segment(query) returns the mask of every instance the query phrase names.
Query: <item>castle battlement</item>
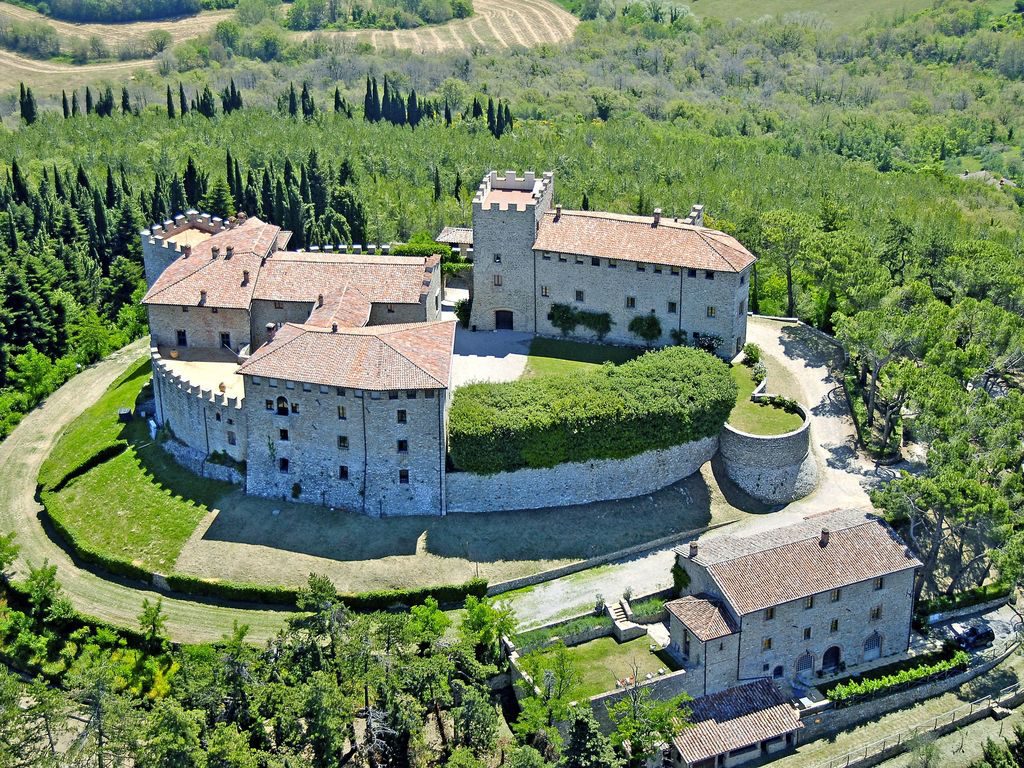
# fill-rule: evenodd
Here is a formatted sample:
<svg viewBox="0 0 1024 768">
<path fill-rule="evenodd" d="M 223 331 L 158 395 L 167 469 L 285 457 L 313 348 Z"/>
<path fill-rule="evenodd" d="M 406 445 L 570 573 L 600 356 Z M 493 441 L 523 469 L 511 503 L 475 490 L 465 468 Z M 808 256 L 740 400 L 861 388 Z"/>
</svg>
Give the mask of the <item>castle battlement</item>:
<svg viewBox="0 0 1024 768">
<path fill-rule="evenodd" d="M 210 235 L 229 230 L 243 223 L 247 218 L 244 213 L 226 220 L 208 213 L 201 213 L 191 208 L 183 214 L 177 214 L 173 218 L 151 225 L 140 232 L 143 241 L 152 246 L 167 248 L 172 248 L 176 252 L 182 252 L 182 244 L 169 242 L 175 237 L 187 231 L 195 229 Z"/>
<path fill-rule="evenodd" d="M 181 374 L 173 369 L 173 363 L 163 358 L 157 347 L 150 347 L 150 353 L 154 379 L 159 378 L 164 384 L 180 392 L 197 400 L 223 408 L 241 410 L 244 405 L 244 397 L 230 396 L 227 393 L 205 388 L 200 384 L 194 383 Z"/>
<path fill-rule="evenodd" d="M 553 172 L 545 172 L 539 179 L 534 171 L 527 171 L 521 178 L 512 170 L 506 170 L 501 177 L 496 171 L 490 171 L 483 179 L 473 199 L 474 212 L 482 210 L 490 210 L 493 205 L 500 210 L 516 210 L 524 212 L 539 205 L 546 207 L 550 200 L 553 190 L 554 176 Z"/>
</svg>

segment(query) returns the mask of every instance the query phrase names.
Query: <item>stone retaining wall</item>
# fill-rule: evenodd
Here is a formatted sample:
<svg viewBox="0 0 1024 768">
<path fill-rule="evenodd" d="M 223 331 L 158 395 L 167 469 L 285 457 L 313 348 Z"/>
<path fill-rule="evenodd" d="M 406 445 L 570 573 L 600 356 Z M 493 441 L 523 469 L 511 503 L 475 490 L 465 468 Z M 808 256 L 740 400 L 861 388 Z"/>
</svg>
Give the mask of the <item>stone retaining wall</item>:
<svg viewBox="0 0 1024 768">
<path fill-rule="evenodd" d="M 568 463 L 545 469 L 524 469 L 487 475 L 464 472 L 446 474 L 447 512 L 475 513 L 569 506 L 608 500 L 629 498 L 652 493 L 691 475 L 712 458 L 718 446 L 718 437 L 714 436 L 662 450 L 649 451 L 626 459 Z"/>
<path fill-rule="evenodd" d="M 238 485 L 244 485 L 244 478 L 239 471 L 231 467 L 208 461 L 202 452 L 173 439 L 168 439 L 161 442 L 161 447 L 179 464 L 194 474 L 210 479 Z"/>
</svg>

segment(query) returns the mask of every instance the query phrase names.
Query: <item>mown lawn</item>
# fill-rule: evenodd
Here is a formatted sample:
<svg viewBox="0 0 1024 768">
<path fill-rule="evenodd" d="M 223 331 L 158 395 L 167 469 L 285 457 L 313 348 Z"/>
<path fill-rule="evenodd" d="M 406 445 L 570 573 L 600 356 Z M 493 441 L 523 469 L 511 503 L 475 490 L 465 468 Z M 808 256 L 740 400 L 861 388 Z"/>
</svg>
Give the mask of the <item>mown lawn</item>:
<svg viewBox="0 0 1024 768">
<path fill-rule="evenodd" d="M 568 649 L 582 676 L 572 695 L 578 700 L 583 700 L 595 695 L 614 690 L 616 681 L 632 676 L 634 661 L 637 665 L 640 679 L 645 679 L 648 673 L 657 676 L 659 668 L 668 671 L 676 669 L 668 661 L 650 650 L 650 638 L 646 635 L 620 645 L 613 637 L 599 638 Z"/>
<path fill-rule="evenodd" d="M 800 427 L 803 421 L 799 415 L 771 405 L 756 403 L 749 399 L 756 385 L 752 378 L 752 368 L 741 364 L 731 366 L 731 372 L 738 389 L 736 404 L 730 414 L 727 422 L 735 428 L 746 433 L 758 435 L 776 435 L 788 433 Z"/>
<path fill-rule="evenodd" d="M 574 341 L 562 339 L 538 338 L 532 340 L 527 363 L 522 378 L 530 378 L 570 373 L 574 371 L 600 366 L 607 361 L 618 365 L 633 359 L 643 353 L 642 349 Z"/>
<path fill-rule="evenodd" d="M 151 367 L 148 355 L 132 364 L 124 374 L 113 383 L 97 402 L 84 411 L 67 429 L 41 467 L 38 481 L 45 488 L 54 487 L 73 468 L 89 457 L 117 441 L 124 425 L 118 422 L 117 411 L 123 407 L 133 407 L 141 390 L 150 378 Z"/>
</svg>

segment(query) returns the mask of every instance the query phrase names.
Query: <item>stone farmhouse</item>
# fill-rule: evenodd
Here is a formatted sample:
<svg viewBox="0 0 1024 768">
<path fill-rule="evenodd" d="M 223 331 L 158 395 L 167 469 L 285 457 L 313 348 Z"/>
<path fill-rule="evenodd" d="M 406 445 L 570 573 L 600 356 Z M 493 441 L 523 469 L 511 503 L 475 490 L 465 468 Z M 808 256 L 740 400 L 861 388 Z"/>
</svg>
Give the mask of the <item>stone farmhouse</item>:
<svg viewBox="0 0 1024 768">
<path fill-rule="evenodd" d="M 443 514 L 447 411 L 454 323 L 440 320 L 440 257 L 399 257 L 355 248 L 294 253 L 286 251 L 289 233 L 253 217 L 225 221 L 191 212 L 142 232 L 154 369 L 155 416 L 206 466 L 209 458 L 244 469 L 247 493 L 302 500 L 371 514 Z"/>
<path fill-rule="evenodd" d="M 811 515 L 790 525 L 747 536 L 721 535 L 677 549 L 677 564 L 690 576 L 685 595 L 666 604 L 669 614 L 670 648 L 691 675 L 690 693 L 695 696 L 713 694 L 767 677 L 798 688 L 812 684 L 816 677 L 834 675 L 848 669 L 859 671 L 906 655 L 910 642 L 915 572 L 922 564 L 882 519 L 861 510 L 841 510 Z"/>
<path fill-rule="evenodd" d="M 612 324 L 607 341 L 636 345 L 639 339 L 627 329 L 634 317 L 651 314 L 659 320 L 661 335 L 654 344 L 717 342 L 717 353 L 731 359 L 745 344 L 749 274 L 756 258 L 733 237 L 703 225 L 703 206 L 695 205 L 685 219 L 667 217 L 657 208 L 650 217 L 586 211 L 570 211 L 553 204 L 554 175 L 551 171 L 539 177 L 528 171 L 522 178 L 508 170 L 503 177 L 492 171 L 483 180 L 473 200 L 472 243 L 465 228 L 447 228 L 438 239 L 464 251 L 471 244 L 474 256 L 471 325 L 480 330 L 506 329 L 548 335 L 562 333 L 548 318 L 553 305 L 566 305 L 579 312 L 609 313 Z M 570 335 L 593 339 L 596 334 L 581 324 Z"/>
</svg>

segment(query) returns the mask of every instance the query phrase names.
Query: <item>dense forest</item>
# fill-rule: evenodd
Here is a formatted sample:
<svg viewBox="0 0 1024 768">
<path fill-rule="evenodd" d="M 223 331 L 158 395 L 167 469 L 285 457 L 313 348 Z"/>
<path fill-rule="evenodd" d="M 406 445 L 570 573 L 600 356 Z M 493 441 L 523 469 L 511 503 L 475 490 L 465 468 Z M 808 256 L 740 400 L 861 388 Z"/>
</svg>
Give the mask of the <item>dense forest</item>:
<svg viewBox="0 0 1024 768">
<path fill-rule="evenodd" d="M 47 0 L 32 6 L 43 13 L 59 19 L 78 22 L 120 22 L 167 18 L 193 14 L 199 11 L 202 6 L 200 0 Z"/>
<path fill-rule="evenodd" d="M 466 18 L 472 14 L 471 0 L 375 0 L 365 3 L 336 0 L 293 0 L 287 12 L 287 26 L 294 30 L 361 28 L 402 29 L 414 28 L 426 24 L 437 24 L 447 22 L 454 18 Z"/>
</svg>

